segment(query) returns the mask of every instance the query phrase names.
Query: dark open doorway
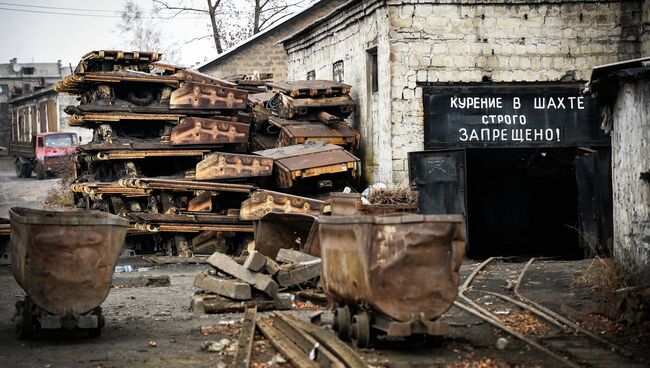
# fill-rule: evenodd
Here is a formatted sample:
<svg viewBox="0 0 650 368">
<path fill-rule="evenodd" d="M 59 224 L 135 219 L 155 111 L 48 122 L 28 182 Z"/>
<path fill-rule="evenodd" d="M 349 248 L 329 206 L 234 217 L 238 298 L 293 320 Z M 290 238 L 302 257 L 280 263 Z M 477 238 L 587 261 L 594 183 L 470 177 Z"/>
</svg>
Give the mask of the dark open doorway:
<svg viewBox="0 0 650 368">
<path fill-rule="evenodd" d="M 578 225 L 578 198 L 575 169 L 576 148 L 528 148 L 522 149 L 508 148 L 496 149 L 468 149 L 466 159 L 468 233 L 469 247 L 467 256 L 471 258 L 483 258 L 491 256 L 525 255 L 538 256 L 559 256 L 565 258 L 580 258 L 584 254 L 579 242 Z"/>
</svg>

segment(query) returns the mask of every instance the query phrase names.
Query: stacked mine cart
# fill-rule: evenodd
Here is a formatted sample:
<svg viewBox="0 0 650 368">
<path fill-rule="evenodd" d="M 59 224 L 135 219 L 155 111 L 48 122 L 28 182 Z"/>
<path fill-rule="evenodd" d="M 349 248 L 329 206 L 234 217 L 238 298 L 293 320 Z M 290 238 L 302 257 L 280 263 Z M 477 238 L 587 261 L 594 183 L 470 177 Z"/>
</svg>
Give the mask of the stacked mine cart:
<svg viewBox="0 0 650 368">
<path fill-rule="evenodd" d="M 93 141 L 81 146 L 75 160 L 76 179 L 71 187 L 78 207 L 109 212 L 127 218 L 131 224 L 125 244 L 135 252 L 189 256 L 195 253 L 210 254 L 216 250 L 236 255 L 252 240 L 256 222 L 269 212 L 296 213 L 318 216 L 322 206 L 320 199 L 327 193 L 355 185 L 360 175 L 360 161 L 351 151 L 357 148 L 361 136 L 344 121 L 355 108 L 348 85 L 324 81 L 306 81 L 287 83 L 260 82 L 259 78 L 238 77 L 232 82 L 212 77 L 192 70 L 160 63 L 161 55 L 153 52 L 96 51 L 86 54 L 72 74 L 56 85 L 55 90 L 78 95 L 79 104 L 65 109 L 71 116 L 69 124 L 93 129 Z"/>
</svg>

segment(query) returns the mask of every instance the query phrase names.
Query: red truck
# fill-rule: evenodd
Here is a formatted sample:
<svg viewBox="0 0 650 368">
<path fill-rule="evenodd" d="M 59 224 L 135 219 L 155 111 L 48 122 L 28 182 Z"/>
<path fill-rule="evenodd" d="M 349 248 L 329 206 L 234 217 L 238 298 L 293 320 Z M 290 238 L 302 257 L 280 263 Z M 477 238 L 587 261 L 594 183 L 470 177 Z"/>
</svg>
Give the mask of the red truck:
<svg viewBox="0 0 650 368">
<path fill-rule="evenodd" d="M 14 141 L 11 145 L 11 153 L 15 158 L 16 176 L 26 178 L 31 177 L 33 170 L 39 180 L 43 179 L 53 172 L 55 167 L 59 166 L 62 162 L 70 159 L 69 156 L 77 152 L 76 147 L 78 140 L 76 133 L 64 132 L 52 132 L 50 133 L 40 133 L 32 137 L 31 142 L 22 142 Z"/>
</svg>

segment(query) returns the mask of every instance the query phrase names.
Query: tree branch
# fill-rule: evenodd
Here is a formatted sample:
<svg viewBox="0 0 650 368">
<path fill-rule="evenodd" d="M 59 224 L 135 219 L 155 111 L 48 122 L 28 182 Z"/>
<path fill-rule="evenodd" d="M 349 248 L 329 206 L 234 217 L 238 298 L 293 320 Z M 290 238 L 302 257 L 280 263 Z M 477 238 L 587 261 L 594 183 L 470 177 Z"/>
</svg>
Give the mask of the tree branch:
<svg viewBox="0 0 650 368">
<path fill-rule="evenodd" d="M 160 0 L 153 0 L 154 3 L 162 6 L 162 9 L 169 10 L 174 10 L 178 11 L 173 17 L 174 17 L 181 13 L 181 12 L 188 11 L 201 13 L 205 14 L 209 12 L 204 9 L 201 9 L 185 7 L 171 6 L 168 4 Z"/>
</svg>

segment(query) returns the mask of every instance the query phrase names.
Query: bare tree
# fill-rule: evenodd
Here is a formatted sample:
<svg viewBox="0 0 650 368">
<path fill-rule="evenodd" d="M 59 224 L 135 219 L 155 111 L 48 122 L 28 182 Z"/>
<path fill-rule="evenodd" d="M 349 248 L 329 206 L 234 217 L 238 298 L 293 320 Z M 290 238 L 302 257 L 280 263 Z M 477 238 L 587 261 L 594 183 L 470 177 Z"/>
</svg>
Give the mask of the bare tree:
<svg viewBox="0 0 650 368">
<path fill-rule="evenodd" d="M 176 46 L 165 42 L 163 34 L 153 23 L 150 18 L 146 18 L 143 14 L 143 9 L 132 0 L 126 0 L 120 15 L 120 21 L 116 26 L 118 31 L 124 38 L 124 43 L 119 47 L 124 48 L 129 48 L 133 50 L 146 51 L 158 51 L 164 54 L 167 62 L 174 63 L 178 62 L 178 54 Z"/>
<path fill-rule="evenodd" d="M 301 6 L 308 2 L 308 0 L 254 0 L 255 3 L 253 17 L 253 34 L 257 33 L 285 18 L 289 16 Z"/>
<path fill-rule="evenodd" d="M 241 41 L 269 27 L 288 16 L 302 5 L 311 0 L 247 0 L 243 2 L 235 0 L 207 0 L 207 7 L 197 6 L 191 1 L 171 2 L 167 0 L 152 0 L 156 6 L 155 11 L 166 10 L 175 12 L 169 17 L 174 17 L 182 13 L 197 13 L 207 15 L 210 21 L 210 35 L 198 37 L 187 41 L 189 42 L 210 37 L 213 39 L 216 50 L 220 53 Z"/>
</svg>

